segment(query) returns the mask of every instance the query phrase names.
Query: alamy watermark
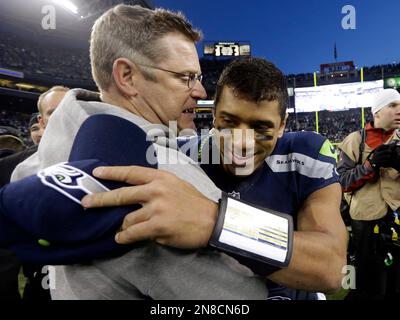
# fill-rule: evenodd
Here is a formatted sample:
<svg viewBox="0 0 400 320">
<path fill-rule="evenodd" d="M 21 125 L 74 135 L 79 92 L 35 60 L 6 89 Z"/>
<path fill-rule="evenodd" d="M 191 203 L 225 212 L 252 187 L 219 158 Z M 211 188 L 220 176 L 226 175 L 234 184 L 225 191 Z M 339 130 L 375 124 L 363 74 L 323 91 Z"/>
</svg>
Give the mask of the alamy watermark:
<svg viewBox="0 0 400 320">
<path fill-rule="evenodd" d="M 56 10 L 55 6 L 51 5 L 46 5 L 42 7 L 41 13 L 44 15 L 41 22 L 41 25 L 44 30 L 55 30 L 56 28 Z"/>
<path fill-rule="evenodd" d="M 352 289 L 352 290 L 356 289 L 356 270 L 354 266 L 350 265 L 346 265 L 342 268 L 342 272 L 341 272 L 344 276 L 342 279 L 341 287 L 346 290 Z"/>
<path fill-rule="evenodd" d="M 344 30 L 355 30 L 356 28 L 356 10 L 354 6 L 352 5 L 347 5 L 343 7 L 341 12 L 345 15 L 342 19 L 341 25 Z"/>
<path fill-rule="evenodd" d="M 43 289 L 48 290 L 48 289 L 55 290 L 56 288 L 56 279 L 55 274 L 56 276 L 56 271 L 55 267 L 51 266 L 44 266 L 41 271 L 41 273 L 45 275 L 42 279 L 41 284 Z"/>
</svg>

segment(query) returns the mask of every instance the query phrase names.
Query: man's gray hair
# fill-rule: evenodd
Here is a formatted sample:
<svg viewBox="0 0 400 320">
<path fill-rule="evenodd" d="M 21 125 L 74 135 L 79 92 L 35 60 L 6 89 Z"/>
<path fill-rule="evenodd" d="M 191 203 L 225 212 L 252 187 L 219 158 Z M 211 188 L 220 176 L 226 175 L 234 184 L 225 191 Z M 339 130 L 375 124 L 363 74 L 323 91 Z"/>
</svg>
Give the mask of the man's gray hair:
<svg viewBox="0 0 400 320">
<path fill-rule="evenodd" d="M 193 42 L 198 42 L 201 38 L 201 33 L 192 26 L 182 13 L 176 13 L 163 9 L 150 10 L 139 6 L 133 6 L 120 4 L 110 9 L 97 19 L 92 29 L 90 44 L 90 55 L 93 78 L 100 90 L 107 90 L 112 82 L 112 73 L 114 61 L 119 58 L 125 58 L 130 60 L 139 64 L 156 64 L 167 58 L 167 53 L 161 46 L 158 40 L 170 33 L 179 33 L 183 35 Z M 144 76 L 151 78 L 151 74 L 143 72 Z"/>
</svg>

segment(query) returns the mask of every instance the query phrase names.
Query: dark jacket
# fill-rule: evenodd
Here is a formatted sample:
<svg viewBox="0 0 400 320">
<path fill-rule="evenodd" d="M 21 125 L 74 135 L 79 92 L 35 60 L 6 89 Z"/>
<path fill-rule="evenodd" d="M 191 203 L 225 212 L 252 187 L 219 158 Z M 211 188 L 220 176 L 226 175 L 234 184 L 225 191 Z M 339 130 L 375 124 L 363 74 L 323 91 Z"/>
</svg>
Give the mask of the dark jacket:
<svg viewBox="0 0 400 320">
<path fill-rule="evenodd" d="M 10 250 L 0 248 L 0 300 L 19 300 L 18 276 L 20 268 L 20 263 L 14 254 Z M 16 166 L 37 151 L 38 146 L 34 146 L 25 150 L 0 159 L 0 188 L 9 183 L 10 181 L 11 175 Z"/>
<path fill-rule="evenodd" d="M 25 150 L 8 156 L 0 159 L 0 188 L 9 183 L 10 181 L 11 175 L 17 165 L 22 162 L 36 152 L 38 148 L 38 146 L 35 146 L 28 148 Z"/>
</svg>

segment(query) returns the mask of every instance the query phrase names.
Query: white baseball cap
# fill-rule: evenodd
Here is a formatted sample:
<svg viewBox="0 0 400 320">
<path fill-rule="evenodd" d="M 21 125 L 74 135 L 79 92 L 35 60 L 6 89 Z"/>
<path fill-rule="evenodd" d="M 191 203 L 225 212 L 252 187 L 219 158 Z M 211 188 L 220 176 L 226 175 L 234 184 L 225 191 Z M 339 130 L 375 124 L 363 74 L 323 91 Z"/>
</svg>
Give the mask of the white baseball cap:
<svg viewBox="0 0 400 320">
<path fill-rule="evenodd" d="M 393 89 L 384 89 L 384 90 L 377 94 L 374 99 L 371 110 L 373 114 L 375 114 L 388 105 L 395 102 L 400 104 L 400 94 L 397 90 Z"/>
</svg>

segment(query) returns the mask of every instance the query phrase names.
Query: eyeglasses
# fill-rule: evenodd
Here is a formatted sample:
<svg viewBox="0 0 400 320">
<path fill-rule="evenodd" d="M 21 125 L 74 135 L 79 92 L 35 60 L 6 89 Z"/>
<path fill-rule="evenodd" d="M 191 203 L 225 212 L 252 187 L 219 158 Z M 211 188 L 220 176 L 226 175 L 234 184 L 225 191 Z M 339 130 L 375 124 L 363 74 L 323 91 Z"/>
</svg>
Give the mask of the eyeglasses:
<svg viewBox="0 0 400 320">
<path fill-rule="evenodd" d="M 178 75 L 183 77 L 187 77 L 187 85 L 189 89 L 192 89 L 194 86 L 197 80 L 201 83 L 203 78 L 203 75 L 201 74 L 198 75 L 194 73 L 181 73 L 158 67 L 153 66 L 149 65 L 142 64 L 136 63 L 138 65 L 167 72 Z"/>
</svg>

